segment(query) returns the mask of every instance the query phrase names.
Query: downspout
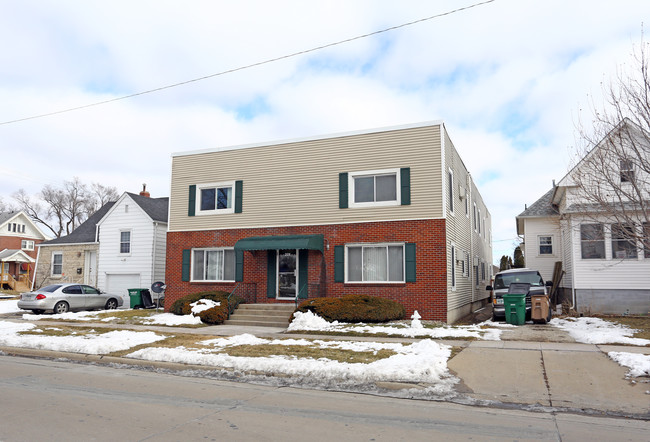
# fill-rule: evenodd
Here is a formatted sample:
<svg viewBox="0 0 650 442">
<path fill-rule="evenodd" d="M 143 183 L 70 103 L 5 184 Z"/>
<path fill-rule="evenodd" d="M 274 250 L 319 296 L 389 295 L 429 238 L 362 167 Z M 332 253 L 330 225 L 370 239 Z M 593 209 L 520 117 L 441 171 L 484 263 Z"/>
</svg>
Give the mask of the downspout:
<svg viewBox="0 0 650 442">
<path fill-rule="evenodd" d="M 153 223 L 153 246 L 152 250 L 151 269 L 151 277 L 150 284 L 154 284 L 152 283 L 155 282 L 155 261 L 157 245 L 157 226 L 158 224 L 155 220 Z"/>
<path fill-rule="evenodd" d="M 41 247 L 39 245 L 38 249 L 36 261 L 34 269 L 34 273 L 32 279 L 31 288 L 30 286 L 30 291 L 33 291 L 36 280 L 37 271 L 39 262 L 40 254 Z"/>
</svg>

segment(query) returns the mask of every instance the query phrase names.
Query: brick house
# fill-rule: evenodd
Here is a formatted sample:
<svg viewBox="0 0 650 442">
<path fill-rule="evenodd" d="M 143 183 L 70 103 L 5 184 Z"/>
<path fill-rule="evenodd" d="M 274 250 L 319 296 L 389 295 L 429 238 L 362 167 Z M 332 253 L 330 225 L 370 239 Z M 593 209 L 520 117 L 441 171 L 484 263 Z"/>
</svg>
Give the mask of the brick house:
<svg viewBox="0 0 650 442">
<path fill-rule="evenodd" d="M 23 211 L 0 212 L 0 287 L 21 291 L 28 291 L 31 287 L 37 254 L 36 247 L 47 238 L 27 215 Z"/>
<path fill-rule="evenodd" d="M 289 303 L 315 297 L 337 297 L 347 294 L 365 294 L 385 297 L 402 303 L 410 316 L 416 309 L 423 318 L 453 322 L 485 303 L 489 294 L 484 289 L 492 274 L 491 217 L 471 177 L 455 149 L 441 121 L 418 124 L 287 141 L 173 154 L 166 274 L 166 306 L 184 295 L 206 290 L 234 291 L 251 303 Z"/>
</svg>

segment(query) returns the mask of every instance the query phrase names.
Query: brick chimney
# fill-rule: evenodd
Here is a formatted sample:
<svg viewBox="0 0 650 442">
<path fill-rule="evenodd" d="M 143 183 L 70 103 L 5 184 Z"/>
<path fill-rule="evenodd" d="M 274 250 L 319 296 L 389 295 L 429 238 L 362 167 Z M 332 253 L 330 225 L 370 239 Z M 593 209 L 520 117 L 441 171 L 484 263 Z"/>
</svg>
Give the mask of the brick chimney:
<svg viewBox="0 0 650 442">
<path fill-rule="evenodd" d="M 150 193 L 147 191 L 146 190 L 146 184 L 147 183 L 143 184 L 143 190 L 138 194 L 145 197 L 150 197 Z"/>
</svg>

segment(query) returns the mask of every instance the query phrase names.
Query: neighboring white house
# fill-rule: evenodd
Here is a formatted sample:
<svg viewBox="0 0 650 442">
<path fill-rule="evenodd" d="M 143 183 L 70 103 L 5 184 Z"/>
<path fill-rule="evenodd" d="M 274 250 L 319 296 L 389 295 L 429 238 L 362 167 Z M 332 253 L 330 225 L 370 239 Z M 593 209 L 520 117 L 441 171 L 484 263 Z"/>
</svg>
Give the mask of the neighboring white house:
<svg viewBox="0 0 650 442">
<path fill-rule="evenodd" d="M 97 223 L 99 248 L 98 253 L 98 275 L 97 287 L 104 291 L 122 295 L 125 308 L 130 305 L 128 289 L 139 288 L 150 288 L 155 281 L 164 281 L 168 206 L 169 198 L 150 198 L 144 190 L 140 195 L 131 193 L 124 193 Z"/>
<path fill-rule="evenodd" d="M 614 139 L 619 139 L 616 132 L 624 129 L 634 132 L 625 125 L 632 123 L 624 121 L 571 170 L 564 178 L 547 193 L 516 217 L 518 234 L 524 236 L 524 254 L 527 267 L 540 270 L 544 279 L 551 280 L 556 262 L 561 262 L 564 273 L 558 286 L 562 298 L 571 302 L 578 312 L 587 313 L 632 314 L 646 314 L 650 312 L 650 250 L 639 241 L 624 238 L 617 234 L 622 228 L 620 222 L 603 214 L 592 201 L 585 200 L 576 181 L 576 177 L 585 175 L 584 170 L 589 160 Z M 597 175 L 588 178 L 603 190 L 603 195 L 608 196 L 615 194 L 607 190 L 615 176 L 620 187 L 636 185 L 646 187 L 646 195 L 649 190 L 647 177 L 643 170 L 633 170 L 630 161 L 613 161 L 609 164 L 604 156 L 598 158 L 599 164 L 606 163 L 602 173 L 610 175 L 599 180 Z M 635 227 L 640 234 L 650 235 L 650 224 L 640 215 Z M 629 210 L 629 200 L 623 202 L 622 206 Z"/>
</svg>

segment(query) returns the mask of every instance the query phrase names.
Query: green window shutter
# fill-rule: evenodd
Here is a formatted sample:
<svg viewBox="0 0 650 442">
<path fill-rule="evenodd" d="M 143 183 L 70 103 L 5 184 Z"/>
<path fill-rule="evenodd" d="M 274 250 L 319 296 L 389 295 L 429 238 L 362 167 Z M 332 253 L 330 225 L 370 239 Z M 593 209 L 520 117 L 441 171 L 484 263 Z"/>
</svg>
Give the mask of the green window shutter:
<svg viewBox="0 0 650 442">
<path fill-rule="evenodd" d="M 345 281 L 344 254 L 345 256 L 344 246 L 334 246 L 334 278 L 335 282 L 341 282 L 341 283 Z"/>
<path fill-rule="evenodd" d="M 235 213 L 242 213 L 242 206 L 243 200 L 242 202 L 243 190 L 243 181 L 239 180 L 235 182 L 235 210 L 234 208 Z"/>
<path fill-rule="evenodd" d="M 348 173 L 339 173 L 339 208 L 343 209 L 348 208 Z"/>
<path fill-rule="evenodd" d="M 309 251 L 305 249 L 298 250 L 298 261 L 299 269 L 298 274 L 299 284 L 298 288 L 299 292 L 299 298 L 304 299 L 308 299 L 308 257 Z"/>
<path fill-rule="evenodd" d="M 410 179 L 410 168 L 401 168 L 400 171 L 401 193 L 401 205 L 411 205 Z"/>
<path fill-rule="evenodd" d="M 235 250 L 235 281 L 238 282 L 242 282 L 243 280 L 243 263 L 244 259 L 243 254 L 243 250 Z"/>
<path fill-rule="evenodd" d="M 182 278 L 181 276 L 182 281 L 186 282 L 190 281 L 190 271 L 191 253 L 191 249 L 184 249 L 182 253 Z"/>
<path fill-rule="evenodd" d="M 268 250 L 267 253 L 268 258 L 267 263 L 267 298 L 276 298 L 276 278 L 277 274 L 276 263 L 277 256 L 276 255 L 276 250 Z"/>
<path fill-rule="evenodd" d="M 190 185 L 189 188 L 188 209 L 188 216 L 193 217 L 191 216 L 195 216 L 196 191 L 196 185 Z"/>
<path fill-rule="evenodd" d="M 416 243 L 406 243 L 405 246 L 405 282 L 416 282 Z"/>
</svg>

